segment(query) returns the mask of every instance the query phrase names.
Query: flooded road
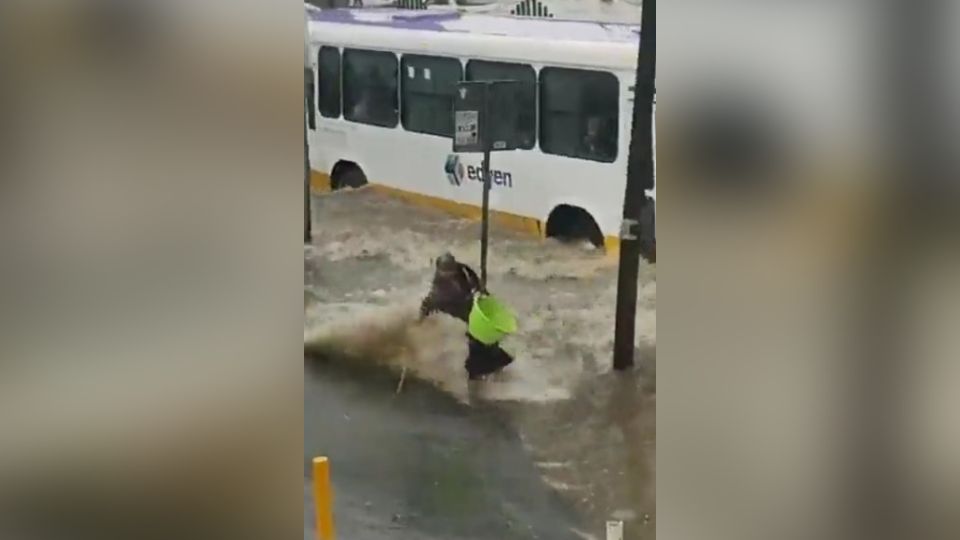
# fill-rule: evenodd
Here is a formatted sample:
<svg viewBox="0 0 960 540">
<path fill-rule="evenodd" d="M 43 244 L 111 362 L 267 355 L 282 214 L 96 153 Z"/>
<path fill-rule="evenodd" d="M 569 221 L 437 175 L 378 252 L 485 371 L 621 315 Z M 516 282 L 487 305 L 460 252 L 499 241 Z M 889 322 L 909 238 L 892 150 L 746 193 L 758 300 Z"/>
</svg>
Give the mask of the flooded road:
<svg viewBox="0 0 960 540">
<path fill-rule="evenodd" d="M 509 478 L 523 478 L 522 483 L 491 486 L 516 492 L 522 484 L 532 493 L 520 500 L 548 500 L 555 494 L 562 506 L 544 502 L 517 511 L 524 516 L 575 514 L 564 520 L 551 519 L 580 538 L 602 538 L 606 519 L 623 519 L 627 539 L 655 538 L 655 407 L 656 279 L 654 266 L 641 265 L 637 323 L 637 369 L 629 374 L 611 373 L 616 284 L 616 260 L 593 248 L 540 241 L 492 227 L 489 260 L 489 290 L 516 310 L 521 330 L 502 344 L 517 360 L 502 373 L 485 381 L 468 383 L 462 366 L 466 353 L 463 323 L 437 315 L 418 325 L 415 321 L 419 301 L 429 288 L 434 258 L 445 250 L 479 270 L 479 223 L 419 209 L 364 189 L 314 197 L 314 244 L 305 248 L 305 351 L 312 356 L 337 359 L 328 363 L 308 360 L 305 375 L 305 446 L 305 453 L 329 446 L 322 440 L 338 430 L 322 412 L 333 408 L 323 400 L 344 388 L 365 389 L 361 401 L 393 400 L 401 410 L 406 399 L 423 404 L 422 394 L 433 392 L 441 396 L 401 420 L 415 424 L 419 414 L 442 425 L 444 414 L 462 417 L 454 423 L 467 431 L 452 439 L 441 437 L 440 447 L 468 447 L 488 438 L 491 424 L 507 430 L 500 440 L 515 440 L 519 448 L 494 452 L 489 456 Z M 416 456 L 399 451 L 397 468 Z M 455 538 L 452 521 L 442 537 Z M 406 382 L 396 394 L 402 372 Z M 563 538 L 554 531 L 543 538 Z"/>
<path fill-rule="evenodd" d="M 398 396 L 394 390 L 397 381 L 385 372 L 365 374 L 336 363 L 310 363 L 305 373 L 305 421 L 310 427 L 304 438 L 304 456 L 323 455 L 331 459 L 338 538 L 366 540 L 537 540 L 579 540 L 575 532 L 581 525 L 573 504 L 564 500 L 541 481 L 537 467 L 501 413 L 464 405 L 428 383 L 411 379 Z M 314 540 L 312 493 L 308 478 L 310 466 L 305 459 L 305 539 Z"/>
</svg>

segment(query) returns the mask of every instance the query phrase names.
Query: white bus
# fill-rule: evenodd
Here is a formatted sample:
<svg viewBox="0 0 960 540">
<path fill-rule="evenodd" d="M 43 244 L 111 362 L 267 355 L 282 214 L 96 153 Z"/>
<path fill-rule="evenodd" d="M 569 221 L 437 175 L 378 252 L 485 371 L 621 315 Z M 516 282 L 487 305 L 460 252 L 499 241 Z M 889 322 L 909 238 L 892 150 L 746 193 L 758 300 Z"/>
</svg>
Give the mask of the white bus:
<svg viewBox="0 0 960 540">
<path fill-rule="evenodd" d="M 407 11 L 391 9 L 321 10 L 308 7 L 309 55 L 315 86 L 308 94 L 307 117 L 312 189 L 320 191 L 365 185 L 411 201 L 470 217 L 479 217 L 482 194 L 481 155 L 452 153 L 453 101 L 456 83 L 462 80 L 515 79 L 525 84 L 518 128 L 523 149 L 491 154 L 491 219 L 541 236 L 580 237 L 610 248 L 618 244 L 625 189 L 639 31 L 639 26 L 570 21 L 528 19 L 446 11 Z M 646 194 L 655 201 L 655 187 Z"/>
</svg>

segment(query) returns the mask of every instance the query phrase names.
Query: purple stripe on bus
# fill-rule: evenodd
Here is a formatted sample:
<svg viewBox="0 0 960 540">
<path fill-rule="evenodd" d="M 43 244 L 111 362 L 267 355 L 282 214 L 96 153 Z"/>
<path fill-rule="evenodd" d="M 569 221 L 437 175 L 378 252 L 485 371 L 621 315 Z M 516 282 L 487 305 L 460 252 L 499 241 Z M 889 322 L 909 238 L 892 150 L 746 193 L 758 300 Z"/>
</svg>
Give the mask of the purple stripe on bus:
<svg viewBox="0 0 960 540">
<path fill-rule="evenodd" d="M 312 21 L 349 24 L 433 31 L 447 31 L 441 23 L 460 19 L 460 13 L 409 14 L 395 10 L 386 11 L 389 17 L 378 20 L 358 19 L 353 11 L 345 9 L 330 9 L 328 10 L 310 11 Z M 368 13 L 377 14 L 378 10 L 369 8 Z"/>
<path fill-rule="evenodd" d="M 339 24 L 426 31 L 496 35 L 531 36 L 542 39 L 569 39 L 569 25 L 564 23 L 575 23 L 579 28 L 605 31 L 600 34 L 592 33 L 585 37 L 584 41 L 621 42 L 639 42 L 639 27 L 631 24 L 610 23 L 566 20 L 562 19 L 525 20 L 523 24 L 529 24 L 526 33 L 519 31 L 516 25 L 519 19 L 514 17 L 481 15 L 482 23 L 478 26 L 474 24 L 454 29 L 447 27 L 445 23 L 461 20 L 468 21 L 458 12 L 421 12 L 384 7 L 385 8 L 364 8 L 362 15 L 357 11 L 346 8 L 330 9 L 311 9 L 306 12 L 312 21 Z M 510 29 L 505 31 L 490 32 L 491 23 L 496 24 L 498 19 Z"/>
</svg>

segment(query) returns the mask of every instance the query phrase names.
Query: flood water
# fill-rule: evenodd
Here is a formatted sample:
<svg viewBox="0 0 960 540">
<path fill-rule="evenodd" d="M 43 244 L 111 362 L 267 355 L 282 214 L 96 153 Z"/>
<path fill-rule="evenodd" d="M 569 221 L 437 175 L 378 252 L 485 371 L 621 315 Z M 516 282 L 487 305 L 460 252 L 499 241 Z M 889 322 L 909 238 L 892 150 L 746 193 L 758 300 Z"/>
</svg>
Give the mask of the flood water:
<svg viewBox="0 0 960 540">
<path fill-rule="evenodd" d="M 416 323 L 419 301 L 428 290 L 435 257 L 447 250 L 479 271 L 479 223 L 417 208 L 362 188 L 314 197 L 314 244 L 305 248 L 305 352 L 310 355 L 333 356 L 362 370 L 373 370 L 395 378 L 402 397 L 401 378 L 431 386 L 459 407 L 490 412 L 517 434 L 544 484 L 578 512 L 577 537 L 603 539 L 604 523 L 610 519 L 626 520 L 626 539 L 655 538 L 655 526 L 656 282 L 655 267 L 642 263 L 639 279 L 636 370 L 625 374 L 611 371 L 617 270 L 615 259 L 592 247 L 539 240 L 491 227 L 488 289 L 517 312 L 520 329 L 502 344 L 517 360 L 503 372 L 487 380 L 468 383 L 462 364 L 467 352 L 462 322 L 441 315 Z M 395 393 L 393 382 L 387 387 L 379 383 L 373 391 Z M 313 376 L 324 377 L 322 367 Z"/>
</svg>

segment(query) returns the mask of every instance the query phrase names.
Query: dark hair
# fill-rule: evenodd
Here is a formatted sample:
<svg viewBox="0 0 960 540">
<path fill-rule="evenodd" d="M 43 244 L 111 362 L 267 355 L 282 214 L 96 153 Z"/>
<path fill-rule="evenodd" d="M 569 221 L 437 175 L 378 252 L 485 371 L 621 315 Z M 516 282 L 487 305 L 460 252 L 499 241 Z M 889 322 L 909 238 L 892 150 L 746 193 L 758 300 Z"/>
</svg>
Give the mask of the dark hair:
<svg viewBox="0 0 960 540">
<path fill-rule="evenodd" d="M 441 255 L 435 260 L 435 264 L 438 268 L 442 265 L 445 266 L 455 264 L 456 260 L 453 255 L 448 252 L 446 252 Z"/>
</svg>

